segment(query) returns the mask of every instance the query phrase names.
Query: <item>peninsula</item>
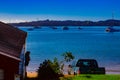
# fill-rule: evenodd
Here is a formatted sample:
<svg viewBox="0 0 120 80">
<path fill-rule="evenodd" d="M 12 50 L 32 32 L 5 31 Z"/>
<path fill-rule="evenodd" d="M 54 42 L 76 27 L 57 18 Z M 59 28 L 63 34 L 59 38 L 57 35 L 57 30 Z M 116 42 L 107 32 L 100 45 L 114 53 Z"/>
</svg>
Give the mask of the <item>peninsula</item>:
<svg viewBox="0 0 120 80">
<path fill-rule="evenodd" d="M 113 25 L 113 21 L 114 22 L 114 26 L 120 26 L 120 20 L 115 20 L 111 19 L 102 21 L 80 21 L 68 20 L 62 21 L 58 20 L 60 21 L 55 20 L 51 20 L 47 19 L 48 20 L 43 20 L 35 21 L 27 22 L 13 23 L 8 23 L 14 26 L 109 26 Z"/>
</svg>

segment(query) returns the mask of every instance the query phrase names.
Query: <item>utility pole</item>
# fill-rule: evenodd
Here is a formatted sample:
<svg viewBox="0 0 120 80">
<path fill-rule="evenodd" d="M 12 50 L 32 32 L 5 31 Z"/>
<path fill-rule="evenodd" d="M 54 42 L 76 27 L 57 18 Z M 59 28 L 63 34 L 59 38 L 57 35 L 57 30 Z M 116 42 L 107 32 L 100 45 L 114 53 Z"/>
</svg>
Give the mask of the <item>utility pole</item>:
<svg viewBox="0 0 120 80">
<path fill-rule="evenodd" d="M 27 77 L 27 67 L 29 63 L 30 59 L 30 51 L 27 51 L 25 54 L 25 80 Z"/>
</svg>

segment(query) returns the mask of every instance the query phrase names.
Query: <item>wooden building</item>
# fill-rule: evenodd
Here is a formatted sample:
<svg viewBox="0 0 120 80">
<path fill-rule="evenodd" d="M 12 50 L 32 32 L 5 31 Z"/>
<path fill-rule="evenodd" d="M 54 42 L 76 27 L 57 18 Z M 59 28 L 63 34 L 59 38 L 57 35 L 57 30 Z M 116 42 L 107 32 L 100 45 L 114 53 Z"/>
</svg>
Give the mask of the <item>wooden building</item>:
<svg viewBox="0 0 120 80">
<path fill-rule="evenodd" d="M 17 76 L 20 76 L 23 75 L 23 73 L 20 75 L 20 69 L 19 68 L 21 64 L 24 65 L 24 63 L 23 61 L 22 63 L 20 62 L 24 60 L 21 60 L 20 56 L 22 52 L 23 54 L 25 53 L 21 51 L 25 50 L 25 42 L 27 34 L 27 33 L 19 29 L 7 24 L 5 24 L 1 22 L 0 23 L 0 80 L 15 80 L 15 77 L 17 80 Z M 25 71 L 23 70 L 21 70 L 21 71 Z M 23 69 L 22 67 L 21 69 Z"/>
</svg>

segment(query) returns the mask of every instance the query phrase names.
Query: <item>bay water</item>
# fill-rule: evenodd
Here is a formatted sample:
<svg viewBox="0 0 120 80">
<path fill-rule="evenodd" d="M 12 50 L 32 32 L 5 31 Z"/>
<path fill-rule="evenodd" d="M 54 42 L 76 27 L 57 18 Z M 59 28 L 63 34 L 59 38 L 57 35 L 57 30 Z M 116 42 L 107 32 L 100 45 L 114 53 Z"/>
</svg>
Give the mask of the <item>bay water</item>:
<svg viewBox="0 0 120 80">
<path fill-rule="evenodd" d="M 23 26 L 19 28 L 29 33 L 28 34 L 26 44 L 26 50 L 31 52 L 30 57 L 31 55 L 31 60 L 27 70 L 31 72 L 37 71 L 38 68 L 40 63 L 42 63 L 45 59 L 49 59 L 52 60 L 56 57 L 59 61 L 63 59 L 63 58 L 61 55 L 66 52 L 72 52 L 72 53 L 75 57 L 74 61 L 73 62 L 78 60 L 79 59 L 96 59 L 100 67 L 105 67 L 106 71 L 108 71 L 107 73 L 116 73 L 120 74 L 120 32 L 107 32 L 104 30 L 108 27 L 106 26 L 81 26 L 81 29 L 77 29 L 80 27 L 76 26 L 69 26 L 69 30 L 64 30 L 63 31 L 62 26 L 57 26 L 57 29 L 53 29 L 48 26 L 46 26 L 39 28 L 34 28 L 30 26 L 29 27 Z M 120 29 L 120 27 L 115 26 L 114 28 L 119 29 Z M 112 72 L 108 72 L 110 71 L 114 71 Z M 31 27 L 31 31 L 30 29 Z"/>
</svg>

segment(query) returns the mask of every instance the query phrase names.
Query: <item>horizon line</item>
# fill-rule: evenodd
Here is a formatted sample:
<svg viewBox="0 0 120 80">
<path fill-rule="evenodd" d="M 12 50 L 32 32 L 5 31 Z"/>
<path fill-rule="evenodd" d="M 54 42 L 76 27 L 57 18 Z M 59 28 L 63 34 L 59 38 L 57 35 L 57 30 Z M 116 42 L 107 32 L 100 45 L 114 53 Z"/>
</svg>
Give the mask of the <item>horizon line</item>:
<svg viewBox="0 0 120 80">
<path fill-rule="evenodd" d="M 23 23 L 27 22 L 25 23 L 31 22 L 44 21 L 86 21 L 97 22 L 101 21 L 114 20 L 120 20 L 120 19 L 109 19 L 97 20 L 76 20 L 68 19 L 64 20 L 60 19 L 62 20 L 54 19 L 45 19 L 41 20 L 31 20 L 29 21 L 23 20 L 12 22 L 8 21 L 10 22 L 5 22 L 0 20 L 0 22 L 9 23 Z"/>
</svg>

